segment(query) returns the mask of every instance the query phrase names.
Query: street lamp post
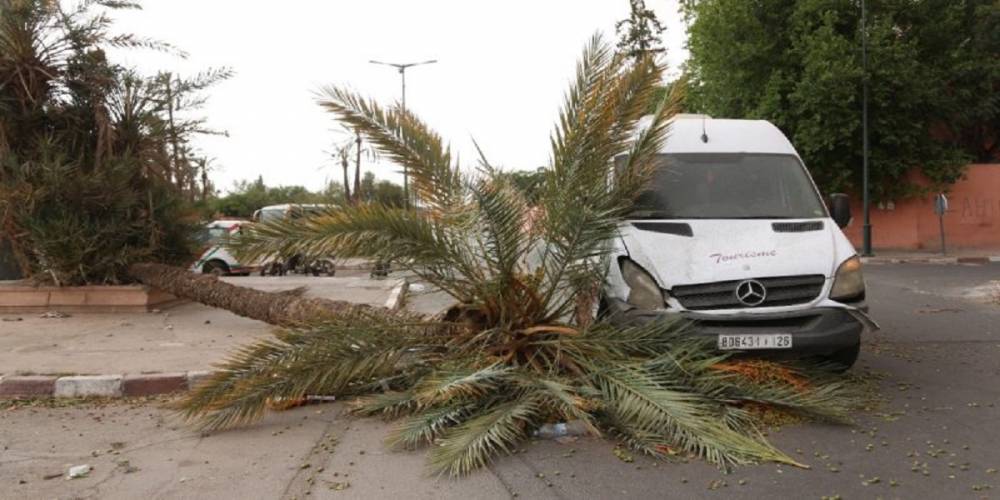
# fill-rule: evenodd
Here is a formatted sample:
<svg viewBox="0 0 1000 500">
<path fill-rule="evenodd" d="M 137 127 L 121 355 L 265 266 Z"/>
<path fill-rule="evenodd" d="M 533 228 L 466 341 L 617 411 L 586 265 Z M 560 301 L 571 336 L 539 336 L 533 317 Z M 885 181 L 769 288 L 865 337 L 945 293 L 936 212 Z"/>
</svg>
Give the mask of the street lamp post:
<svg viewBox="0 0 1000 500">
<path fill-rule="evenodd" d="M 401 99 L 401 106 L 404 113 L 406 109 L 406 69 L 416 66 L 436 63 L 437 59 L 411 63 L 390 63 L 373 60 L 368 61 L 373 64 L 377 64 L 389 66 L 396 68 L 401 76 L 401 88 L 402 92 Z M 404 164 L 404 199 L 405 207 L 408 209 L 410 205 L 410 200 L 408 184 L 408 169 Z"/>
<path fill-rule="evenodd" d="M 865 0 L 861 0 L 861 24 L 863 68 L 863 108 L 862 112 L 863 126 L 863 215 L 864 219 L 863 226 L 863 241 L 862 256 L 872 256 L 872 250 L 870 208 L 869 163 L 868 103 L 869 95 L 869 83 L 867 41 L 866 5 Z"/>
</svg>

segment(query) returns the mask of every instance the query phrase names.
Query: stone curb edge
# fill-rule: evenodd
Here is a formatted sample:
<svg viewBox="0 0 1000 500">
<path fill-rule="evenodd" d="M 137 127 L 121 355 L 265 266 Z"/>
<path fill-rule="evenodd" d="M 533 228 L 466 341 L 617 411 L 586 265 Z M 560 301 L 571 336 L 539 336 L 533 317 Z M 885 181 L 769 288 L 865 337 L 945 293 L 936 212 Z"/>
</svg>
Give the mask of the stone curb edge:
<svg viewBox="0 0 1000 500">
<path fill-rule="evenodd" d="M 129 374 L 72 376 L 49 376 L 43 375 L 21 376 L 0 376 L 0 400 L 30 397 L 48 397 L 63 398 L 86 397 L 135 397 L 159 395 L 185 391 L 197 385 L 202 380 L 211 374 L 207 371 L 190 371 L 184 372 L 129 375 Z"/>
<path fill-rule="evenodd" d="M 903 258 L 864 257 L 861 258 L 863 263 L 884 264 L 916 263 L 927 264 L 980 264 L 980 265 L 1000 262 L 1000 255 L 996 256 L 960 257 L 929 257 Z"/>
<path fill-rule="evenodd" d="M 407 279 L 403 278 L 398 281 L 392 289 L 386 302 L 385 307 L 391 310 L 400 310 L 404 306 L 409 287 L 409 283 Z"/>
</svg>

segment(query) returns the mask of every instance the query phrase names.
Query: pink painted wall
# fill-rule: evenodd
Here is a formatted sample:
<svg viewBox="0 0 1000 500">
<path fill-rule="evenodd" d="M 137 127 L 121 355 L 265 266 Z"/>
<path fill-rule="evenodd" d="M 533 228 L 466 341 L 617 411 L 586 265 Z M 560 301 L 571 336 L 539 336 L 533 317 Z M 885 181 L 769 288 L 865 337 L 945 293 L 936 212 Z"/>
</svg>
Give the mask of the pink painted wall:
<svg viewBox="0 0 1000 500">
<path fill-rule="evenodd" d="M 944 218 L 948 249 L 1000 250 L 1000 164 L 972 164 L 967 169 L 965 177 L 952 186 L 946 194 L 949 200 L 949 209 Z M 926 250 L 933 251 L 940 249 L 939 222 L 934 210 L 934 193 L 923 197 L 896 202 L 894 207 L 883 207 L 873 206 L 871 210 L 872 241 L 874 249 Z M 857 248 L 861 246 L 861 227 L 864 221 L 860 196 L 853 196 L 853 221 L 843 231 Z M 914 179 L 920 183 L 919 176 Z"/>
</svg>

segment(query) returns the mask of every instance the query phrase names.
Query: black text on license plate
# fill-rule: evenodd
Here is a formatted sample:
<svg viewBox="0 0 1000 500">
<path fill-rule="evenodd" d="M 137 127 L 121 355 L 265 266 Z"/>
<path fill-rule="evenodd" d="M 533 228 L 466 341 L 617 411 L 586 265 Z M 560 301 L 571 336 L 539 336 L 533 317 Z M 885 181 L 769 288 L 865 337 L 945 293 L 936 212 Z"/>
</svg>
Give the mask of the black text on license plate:
<svg viewBox="0 0 1000 500">
<path fill-rule="evenodd" d="M 790 349 L 792 346 L 792 336 L 789 334 L 756 334 L 752 335 L 722 334 L 718 336 L 718 348 L 721 350 L 742 350 L 765 349 Z"/>
</svg>

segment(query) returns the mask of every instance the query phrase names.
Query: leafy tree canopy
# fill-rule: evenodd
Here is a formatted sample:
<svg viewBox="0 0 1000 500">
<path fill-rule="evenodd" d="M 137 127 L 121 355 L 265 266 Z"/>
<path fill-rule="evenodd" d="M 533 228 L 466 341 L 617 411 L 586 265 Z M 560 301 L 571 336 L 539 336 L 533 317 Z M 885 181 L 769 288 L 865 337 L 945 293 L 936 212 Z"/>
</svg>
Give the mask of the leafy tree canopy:
<svg viewBox="0 0 1000 500">
<path fill-rule="evenodd" d="M 252 216 L 253 212 L 265 206 L 283 204 L 344 204 L 345 200 L 343 185 L 337 182 L 330 182 L 323 190 L 311 191 L 303 186 L 267 186 L 261 178 L 251 181 L 237 181 L 229 194 L 209 201 L 204 208 L 204 217 L 227 217 L 248 218 Z M 373 173 L 366 172 L 361 181 L 361 200 L 367 202 L 375 202 L 389 206 L 398 207 L 403 206 L 403 196 L 402 187 L 389 181 L 376 179 Z"/>
<path fill-rule="evenodd" d="M 769 119 L 789 136 L 824 190 L 857 190 L 861 178 L 862 130 L 861 111 L 863 72 L 859 4 L 852 0 L 689 0 L 682 5 L 689 22 L 690 73 L 693 82 L 687 105 L 716 117 Z M 906 173 L 916 168 L 941 187 L 958 180 L 967 161 L 1000 161 L 1000 5 L 993 0 L 877 0 L 868 2 L 871 168 L 875 198 L 890 199 L 920 192 L 906 181 Z"/>
<path fill-rule="evenodd" d="M 665 28 L 658 19 L 654 11 L 646 7 L 644 0 L 630 0 L 630 13 L 629 17 L 616 23 L 615 28 L 619 39 L 616 47 L 619 52 L 635 60 L 647 55 L 655 56 L 665 53 L 666 49 L 662 46 L 661 35 Z"/>
</svg>

